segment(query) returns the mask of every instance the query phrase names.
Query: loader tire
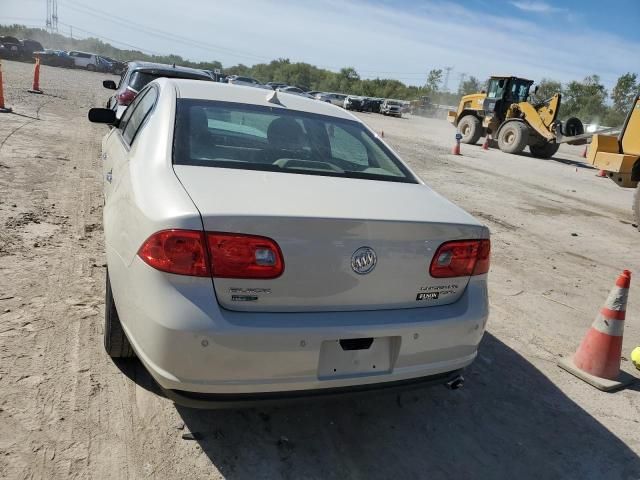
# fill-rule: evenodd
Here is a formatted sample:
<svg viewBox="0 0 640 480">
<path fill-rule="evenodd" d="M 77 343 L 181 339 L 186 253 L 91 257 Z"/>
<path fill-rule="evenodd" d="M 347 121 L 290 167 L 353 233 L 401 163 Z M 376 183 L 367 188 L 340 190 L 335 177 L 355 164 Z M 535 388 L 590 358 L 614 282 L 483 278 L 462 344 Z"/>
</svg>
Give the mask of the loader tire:
<svg viewBox="0 0 640 480">
<path fill-rule="evenodd" d="M 467 144 L 476 144 L 482 135 L 482 128 L 481 123 L 479 119 L 473 115 L 467 115 L 462 118 L 458 124 L 458 128 L 462 136 L 461 142 Z"/>
<path fill-rule="evenodd" d="M 498 143 L 500 150 L 506 153 L 517 154 L 521 153 L 528 144 L 529 136 L 528 126 L 523 123 L 513 121 L 508 123 L 502 128 L 500 130 L 498 137 Z"/>
<path fill-rule="evenodd" d="M 640 181 L 635 189 L 632 206 L 634 221 L 637 229 L 640 230 Z"/>
<path fill-rule="evenodd" d="M 559 144 L 555 143 L 543 143 L 545 144 L 530 145 L 529 148 L 531 153 L 535 158 L 548 159 L 552 157 L 557 152 L 559 148 Z"/>
<path fill-rule="evenodd" d="M 113 297 L 108 273 L 107 271 L 106 280 L 105 305 L 104 340 L 104 346 L 108 355 L 113 358 L 131 358 L 136 356 L 125 333 L 120 322 Z"/>
<path fill-rule="evenodd" d="M 563 134 L 566 136 L 575 136 L 584 134 L 584 125 L 579 119 L 575 117 L 571 117 L 564 123 L 563 128 Z"/>
</svg>

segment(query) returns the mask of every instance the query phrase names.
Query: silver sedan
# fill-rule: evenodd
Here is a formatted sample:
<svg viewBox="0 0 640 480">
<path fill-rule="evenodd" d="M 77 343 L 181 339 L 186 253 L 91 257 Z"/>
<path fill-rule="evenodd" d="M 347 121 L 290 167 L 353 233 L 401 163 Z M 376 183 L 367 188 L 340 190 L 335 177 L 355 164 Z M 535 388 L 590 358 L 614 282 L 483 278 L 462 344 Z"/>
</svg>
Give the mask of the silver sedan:
<svg viewBox="0 0 640 480">
<path fill-rule="evenodd" d="M 89 119 L 113 126 L 103 140 L 104 178 L 104 229 L 108 270 L 106 290 L 105 347 L 111 357 L 137 356 L 169 397 L 182 404 L 207 407 L 256 401 L 436 382 L 459 386 L 461 370 L 475 359 L 488 315 L 487 285 L 490 245 L 488 228 L 426 186 L 384 141 L 350 113 L 328 104 L 285 93 L 191 80 L 158 79 L 145 86 L 118 122 L 109 109 L 91 109 Z"/>
</svg>

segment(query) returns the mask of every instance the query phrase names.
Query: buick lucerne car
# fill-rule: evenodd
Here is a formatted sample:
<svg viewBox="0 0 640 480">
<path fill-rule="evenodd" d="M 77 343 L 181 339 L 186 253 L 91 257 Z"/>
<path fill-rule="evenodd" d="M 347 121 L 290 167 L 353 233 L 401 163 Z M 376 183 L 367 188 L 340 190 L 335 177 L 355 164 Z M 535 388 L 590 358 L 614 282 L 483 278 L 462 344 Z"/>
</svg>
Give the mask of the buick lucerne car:
<svg viewBox="0 0 640 480">
<path fill-rule="evenodd" d="M 113 125 L 102 142 L 104 181 L 104 226 L 107 268 L 104 344 L 111 357 L 137 356 L 169 397 L 178 403 L 205 407 L 326 394 L 437 383 L 460 386 L 462 369 L 474 361 L 488 315 L 487 280 L 490 251 L 489 229 L 426 186 L 381 138 L 346 110 L 296 95 L 202 81 L 160 78 L 145 85 L 119 121 L 111 109 L 91 109 L 89 120 Z"/>
</svg>

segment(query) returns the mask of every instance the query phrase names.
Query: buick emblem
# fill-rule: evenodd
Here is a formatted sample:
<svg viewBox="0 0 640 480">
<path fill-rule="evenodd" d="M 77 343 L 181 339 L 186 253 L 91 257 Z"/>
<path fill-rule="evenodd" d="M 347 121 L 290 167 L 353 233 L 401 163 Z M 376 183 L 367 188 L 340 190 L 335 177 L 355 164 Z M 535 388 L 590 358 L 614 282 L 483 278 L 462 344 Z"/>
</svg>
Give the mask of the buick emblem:
<svg viewBox="0 0 640 480">
<path fill-rule="evenodd" d="M 377 257 L 375 251 L 369 247 L 359 247 L 353 254 L 351 258 L 351 266 L 354 272 L 361 275 L 367 274 L 375 268 L 377 261 Z"/>
</svg>

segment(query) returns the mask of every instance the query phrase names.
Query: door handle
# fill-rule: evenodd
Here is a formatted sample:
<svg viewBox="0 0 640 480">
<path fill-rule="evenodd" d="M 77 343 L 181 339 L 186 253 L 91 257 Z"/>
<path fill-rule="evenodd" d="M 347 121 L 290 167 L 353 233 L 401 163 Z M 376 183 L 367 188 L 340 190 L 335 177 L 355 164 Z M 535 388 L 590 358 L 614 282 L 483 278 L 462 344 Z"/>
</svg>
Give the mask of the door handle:
<svg viewBox="0 0 640 480">
<path fill-rule="evenodd" d="M 105 176 L 107 182 L 112 183 L 112 178 L 113 178 L 112 174 L 112 170 L 111 170 L 107 172 Z"/>
</svg>

